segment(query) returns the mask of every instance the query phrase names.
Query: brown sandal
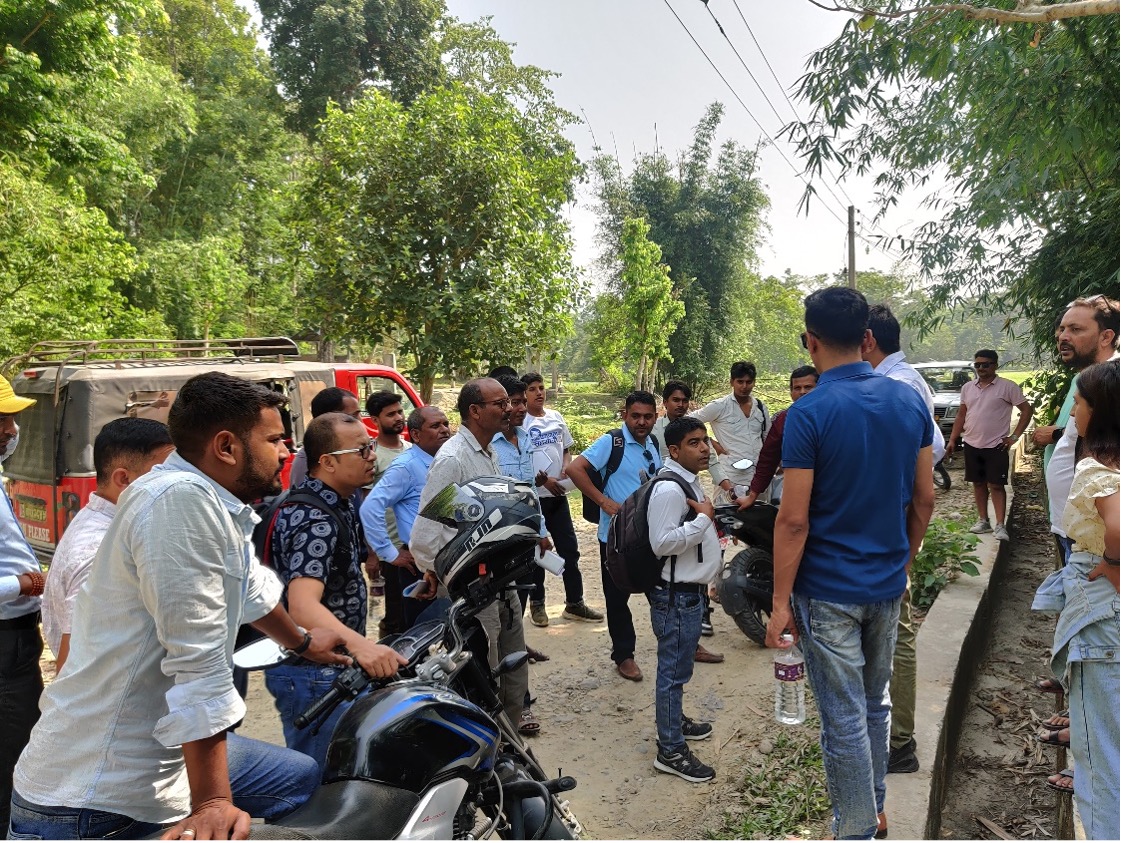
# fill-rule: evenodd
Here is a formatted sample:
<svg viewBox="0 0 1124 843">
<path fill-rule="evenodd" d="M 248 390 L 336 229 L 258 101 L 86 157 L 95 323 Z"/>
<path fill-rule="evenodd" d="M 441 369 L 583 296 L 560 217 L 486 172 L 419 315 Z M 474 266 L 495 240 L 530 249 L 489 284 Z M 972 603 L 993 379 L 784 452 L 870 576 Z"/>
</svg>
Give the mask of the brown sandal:
<svg viewBox="0 0 1124 843">
<path fill-rule="evenodd" d="M 1064 769 L 1048 777 L 1045 783 L 1047 787 L 1064 793 L 1073 794 L 1074 790 L 1072 784 L 1074 773 L 1073 769 Z M 1071 783 L 1068 787 L 1059 783 L 1064 779 L 1069 779 Z"/>
<path fill-rule="evenodd" d="M 523 710 L 519 720 L 518 731 L 524 735 L 533 735 L 538 733 L 541 729 L 541 725 L 530 708 Z"/>
<path fill-rule="evenodd" d="M 1043 693 L 1062 694 L 1065 690 L 1064 686 L 1054 678 L 1049 677 L 1036 680 L 1032 683 L 1032 688 Z"/>
</svg>

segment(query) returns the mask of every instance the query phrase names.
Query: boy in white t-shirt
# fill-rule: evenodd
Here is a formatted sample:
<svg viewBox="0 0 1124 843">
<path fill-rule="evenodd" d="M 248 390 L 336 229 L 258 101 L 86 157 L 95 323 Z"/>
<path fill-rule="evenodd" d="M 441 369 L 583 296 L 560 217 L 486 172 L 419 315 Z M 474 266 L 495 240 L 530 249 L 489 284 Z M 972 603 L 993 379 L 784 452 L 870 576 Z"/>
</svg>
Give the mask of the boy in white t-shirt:
<svg viewBox="0 0 1124 843">
<path fill-rule="evenodd" d="M 528 411 L 522 426 L 531 436 L 537 489 L 543 516 L 557 553 L 564 559 L 563 579 L 567 604 L 562 617 L 578 621 L 601 622 L 604 616 L 585 605 L 582 576 L 578 564 L 580 552 L 566 494 L 569 484 L 563 489 L 563 469 L 570 461 L 573 438 L 561 413 L 545 407 L 545 388 L 542 376 L 537 373 L 527 373 L 521 379 L 527 386 Z M 537 568 L 530 600 L 532 624 L 544 627 L 550 623 L 545 608 L 545 569 Z"/>
</svg>

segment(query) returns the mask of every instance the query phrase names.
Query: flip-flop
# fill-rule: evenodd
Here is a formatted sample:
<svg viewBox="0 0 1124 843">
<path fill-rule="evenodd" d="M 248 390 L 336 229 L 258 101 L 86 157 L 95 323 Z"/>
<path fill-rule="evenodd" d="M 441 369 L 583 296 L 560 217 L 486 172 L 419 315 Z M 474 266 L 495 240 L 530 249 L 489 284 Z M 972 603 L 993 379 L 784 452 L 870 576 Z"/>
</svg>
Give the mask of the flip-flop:
<svg viewBox="0 0 1124 843">
<path fill-rule="evenodd" d="M 1065 689 L 1063 685 L 1054 678 L 1047 677 L 1035 680 L 1032 684 L 1032 688 L 1043 693 L 1060 694 L 1064 693 Z"/>
<path fill-rule="evenodd" d="M 1050 717 L 1042 721 L 1041 726 L 1047 729 L 1054 730 L 1059 730 L 1063 728 L 1069 728 L 1070 724 L 1069 710 L 1063 710 L 1054 714 Z"/>
<path fill-rule="evenodd" d="M 541 729 L 541 725 L 531 710 L 532 709 L 524 709 L 519 719 L 518 730 L 521 734 L 528 735 L 533 735 L 538 733 Z"/>
<path fill-rule="evenodd" d="M 1068 778 L 1072 781 L 1075 772 L 1071 769 L 1064 769 L 1051 776 L 1046 780 L 1045 785 L 1050 788 L 1063 793 L 1073 794 L 1073 786 L 1063 786 L 1049 779 L 1056 779 L 1059 781 L 1063 778 Z"/>
<path fill-rule="evenodd" d="M 1069 727 L 1064 727 L 1057 729 L 1047 729 L 1037 734 L 1037 740 L 1042 743 L 1048 745 L 1066 747 L 1070 747 L 1070 740 L 1060 740 L 1060 731 L 1068 731 Z"/>
</svg>

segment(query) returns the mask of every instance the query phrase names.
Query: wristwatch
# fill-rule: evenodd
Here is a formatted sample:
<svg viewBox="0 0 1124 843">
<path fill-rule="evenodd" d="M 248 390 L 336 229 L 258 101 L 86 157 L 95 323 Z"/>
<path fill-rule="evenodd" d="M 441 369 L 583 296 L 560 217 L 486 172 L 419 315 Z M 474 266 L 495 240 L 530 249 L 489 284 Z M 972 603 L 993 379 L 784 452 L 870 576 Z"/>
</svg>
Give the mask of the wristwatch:
<svg viewBox="0 0 1124 843">
<path fill-rule="evenodd" d="M 1063 436 L 1065 431 L 1064 427 L 1058 426 L 1052 433 L 1052 441 L 1055 445 L 1060 441 Z"/>
</svg>

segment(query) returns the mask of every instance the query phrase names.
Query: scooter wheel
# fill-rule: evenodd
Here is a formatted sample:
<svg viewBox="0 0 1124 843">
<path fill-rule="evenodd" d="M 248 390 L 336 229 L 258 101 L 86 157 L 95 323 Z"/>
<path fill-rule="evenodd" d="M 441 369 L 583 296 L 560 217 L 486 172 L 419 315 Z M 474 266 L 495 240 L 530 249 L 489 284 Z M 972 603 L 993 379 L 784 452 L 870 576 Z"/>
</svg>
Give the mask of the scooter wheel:
<svg viewBox="0 0 1124 843">
<path fill-rule="evenodd" d="M 723 610 L 732 617 L 739 629 L 751 640 L 764 648 L 767 623 L 771 610 L 771 603 L 763 602 L 756 597 L 733 585 L 733 577 L 722 577 L 718 585 Z M 763 590 L 772 592 L 773 562 L 771 553 L 759 547 L 752 547 L 738 553 L 727 566 L 732 573 L 743 575 Z"/>
<path fill-rule="evenodd" d="M 944 491 L 948 491 L 951 487 L 952 483 L 951 478 L 948 472 L 945 468 L 943 464 L 939 463 L 934 467 L 933 474 L 933 479 L 934 485 Z"/>
</svg>

